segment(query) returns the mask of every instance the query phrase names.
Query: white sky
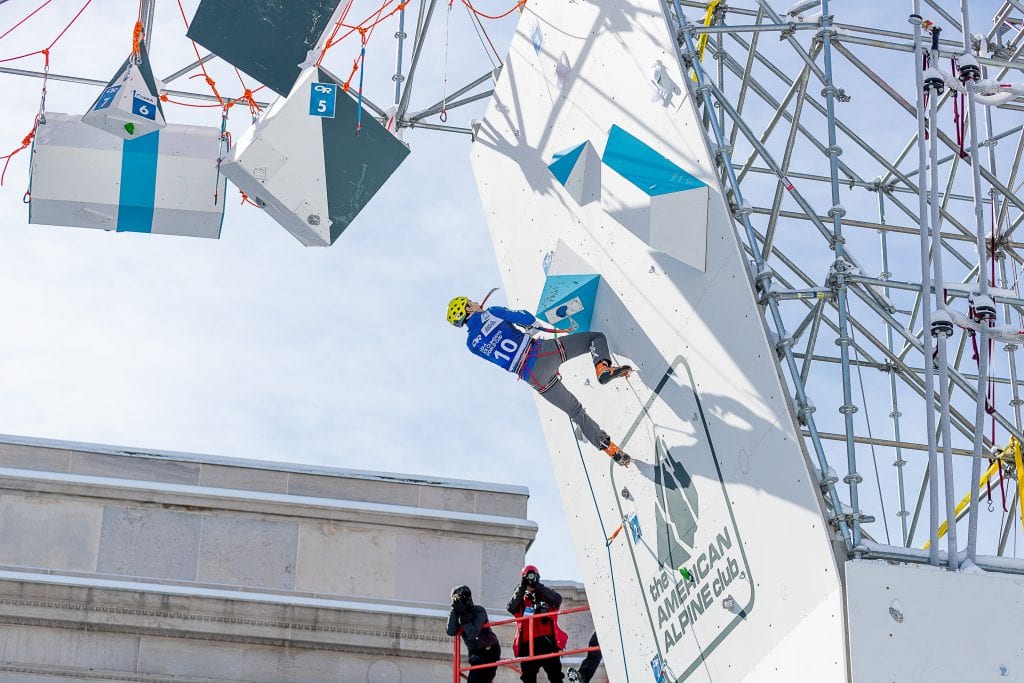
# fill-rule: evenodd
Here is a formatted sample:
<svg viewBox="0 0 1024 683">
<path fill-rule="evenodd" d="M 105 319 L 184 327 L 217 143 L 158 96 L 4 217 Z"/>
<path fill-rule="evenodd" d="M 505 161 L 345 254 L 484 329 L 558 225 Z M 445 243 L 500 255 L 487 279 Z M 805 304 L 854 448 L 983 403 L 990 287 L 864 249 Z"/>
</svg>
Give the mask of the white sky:
<svg viewBox="0 0 1024 683">
<path fill-rule="evenodd" d="M 0 194 L 0 378 L 0 433 L 517 484 L 531 489 L 529 516 L 542 527 L 529 556 L 547 578 L 580 578 L 529 388 L 465 351 L 463 333 L 446 324 L 443 311 L 453 294 L 480 296 L 501 281 L 468 162 L 469 137 L 416 130 L 407 137 L 413 154 L 331 249 L 305 248 L 257 208 L 239 205 L 238 192 L 229 186 L 226 220 L 220 241 L 29 225 L 22 197 L 28 181 L 28 151 L 13 158 Z M 95 0 L 51 53 L 52 71 L 108 80 L 129 52 L 137 4 L 132 0 Z M 14 148 L 29 129 L 39 101 L 39 80 L 0 75 L 0 146 Z M 152 59 L 156 76 L 166 76 L 194 60 L 175 1 L 158 0 Z M 85 0 L 58 0 L 0 43 L 0 59 L 45 47 Z M 448 67 L 449 91 L 491 69 L 463 10 L 451 15 Z M 423 53 L 424 68 L 415 85 L 414 110 L 440 100 L 445 11 Z M 388 23 L 373 38 L 367 52 L 367 81 L 381 84 L 376 102 L 389 103 L 396 23 Z M 97 87 L 50 82 L 47 102 L 49 111 L 83 113 L 98 93 Z M 219 125 L 218 110 L 166 107 L 169 122 Z M 11 0 L 0 5 L 0 34 L 42 2 Z M 359 45 L 347 42 L 334 49 L 325 64 L 344 77 Z M 210 69 L 221 91 L 239 95 L 238 79 L 221 65 Z M 249 122 L 247 110 L 232 109 L 231 130 L 238 136 Z M 182 78 L 168 87 L 205 92 L 203 81 Z M 39 70 L 43 60 L 38 56 L 5 65 Z M 505 38 L 493 37 L 502 54 L 512 25 L 505 21 Z M 451 113 L 449 123 L 466 123 L 472 114 Z M 189 19 L 199 2 L 184 0 Z M 366 16 L 356 5 L 350 16 Z"/>
</svg>

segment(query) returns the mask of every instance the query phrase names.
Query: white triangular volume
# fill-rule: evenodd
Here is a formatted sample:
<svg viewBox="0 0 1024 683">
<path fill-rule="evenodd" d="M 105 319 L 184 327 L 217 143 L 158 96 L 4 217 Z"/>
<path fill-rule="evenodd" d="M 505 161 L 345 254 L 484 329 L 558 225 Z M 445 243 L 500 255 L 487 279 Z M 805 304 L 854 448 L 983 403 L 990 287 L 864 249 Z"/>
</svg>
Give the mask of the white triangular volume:
<svg viewBox="0 0 1024 683">
<path fill-rule="evenodd" d="M 703 186 L 697 188 L 655 196 L 651 198 L 649 246 L 661 252 L 704 273 L 706 266 L 707 226 L 709 187 Z"/>
<path fill-rule="evenodd" d="M 601 190 L 601 160 L 591 142 L 587 141 L 584 145 L 582 151 L 564 185 L 567 192 L 578 204 L 585 205 L 600 198 Z"/>
<path fill-rule="evenodd" d="M 151 90 L 141 73 L 137 64 L 129 60 L 118 75 L 104 90 L 81 120 L 85 123 L 110 133 L 124 139 L 135 139 L 163 128 L 166 124 L 158 101 L 157 94 Z"/>
<path fill-rule="evenodd" d="M 329 216 L 325 171 L 324 142 L 320 117 L 309 116 L 309 95 L 311 84 L 319 75 L 315 66 L 303 71 L 287 98 L 279 98 L 238 140 L 229 158 L 221 167 L 223 173 L 232 183 L 262 206 L 275 220 L 306 246 L 329 246 L 331 242 L 331 220 Z"/>
<path fill-rule="evenodd" d="M 549 277 L 561 275 L 586 274 L 597 273 L 594 267 L 579 255 L 563 241 L 559 239 L 552 254 L 546 273 Z"/>
</svg>

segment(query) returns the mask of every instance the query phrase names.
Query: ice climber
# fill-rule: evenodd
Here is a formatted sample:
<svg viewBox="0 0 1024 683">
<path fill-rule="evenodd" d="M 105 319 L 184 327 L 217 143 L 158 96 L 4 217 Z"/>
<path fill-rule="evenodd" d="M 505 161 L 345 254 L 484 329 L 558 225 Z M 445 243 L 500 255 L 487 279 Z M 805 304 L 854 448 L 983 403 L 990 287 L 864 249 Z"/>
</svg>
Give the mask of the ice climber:
<svg viewBox="0 0 1024 683">
<path fill-rule="evenodd" d="M 467 346 L 471 352 L 528 381 L 533 388 L 550 403 L 566 413 L 574 424 L 578 426 L 587 441 L 610 456 L 618 465 L 629 466 L 631 459 L 587 413 L 576 397 L 563 385 L 558 371 L 562 362 L 589 352 L 593 360 L 598 382 L 603 385 L 616 378 L 628 376 L 632 369 L 629 365 L 613 366 L 605 334 L 598 332 L 580 332 L 553 339 L 534 339 L 531 334 L 545 330 L 534 315 L 524 310 L 511 310 L 496 305 L 486 308 L 464 296 L 452 298 L 447 309 L 447 320 L 455 327 L 467 327 Z"/>
</svg>

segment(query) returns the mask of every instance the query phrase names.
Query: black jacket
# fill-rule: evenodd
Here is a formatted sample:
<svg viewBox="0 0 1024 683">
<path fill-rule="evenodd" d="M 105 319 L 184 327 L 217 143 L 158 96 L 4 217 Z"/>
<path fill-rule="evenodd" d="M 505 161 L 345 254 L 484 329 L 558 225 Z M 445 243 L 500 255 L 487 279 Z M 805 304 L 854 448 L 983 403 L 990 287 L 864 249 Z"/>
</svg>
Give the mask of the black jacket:
<svg viewBox="0 0 1024 683">
<path fill-rule="evenodd" d="M 448 636 L 453 636 L 461 630 L 461 636 L 470 653 L 482 650 L 498 643 L 498 638 L 490 628 L 483 625 L 489 620 L 485 608 L 479 605 L 473 605 L 470 609 L 457 611 L 453 608 L 449 615 L 447 630 Z"/>
<path fill-rule="evenodd" d="M 552 589 L 547 587 L 538 581 L 534 587 L 534 592 L 533 603 L 545 602 L 548 606 L 548 611 L 555 611 L 559 609 L 562 601 L 561 595 Z M 507 604 L 507 609 L 509 613 L 518 616 L 522 614 L 524 607 L 525 588 L 521 583 L 516 589 Z"/>
</svg>

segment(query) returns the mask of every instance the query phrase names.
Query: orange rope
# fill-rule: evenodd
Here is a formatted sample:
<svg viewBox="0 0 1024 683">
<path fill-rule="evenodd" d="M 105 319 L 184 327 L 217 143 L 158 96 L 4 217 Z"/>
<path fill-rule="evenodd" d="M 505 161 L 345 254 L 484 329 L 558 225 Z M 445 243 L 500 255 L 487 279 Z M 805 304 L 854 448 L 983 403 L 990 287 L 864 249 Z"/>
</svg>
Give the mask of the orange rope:
<svg viewBox="0 0 1024 683">
<path fill-rule="evenodd" d="M 346 33 L 336 40 L 333 36 L 326 44 L 317 63 L 319 65 L 327 51 L 335 45 L 341 42 L 351 35 L 357 32 L 361 33 L 371 30 L 376 26 L 407 6 L 408 0 L 401 3 L 384 17 L 380 17 L 381 13 L 396 0 L 387 0 L 386 2 L 356 25 L 352 25 L 344 24 L 340 19 L 335 31 L 335 35 L 340 27 L 349 29 Z M 374 22 L 368 25 L 366 24 L 371 21 Z"/>
<path fill-rule="evenodd" d="M 520 0 L 510 10 L 498 15 L 488 15 L 476 9 L 469 0 L 460 0 L 470 11 L 481 17 L 494 20 L 503 18 L 509 15 L 513 12 L 524 7 L 527 3 L 527 0 Z"/>
<path fill-rule="evenodd" d="M 255 119 L 259 114 L 261 109 L 257 102 L 253 99 L 253 90 L 249 89 L 244 80 L 241 73 L 237 67 L 233 67 L 236 74 L 243 89 L 243 94 L 226 105 L 227 109 L 236 102 L 241 100 L 247 103 L 250 111 L 250 115 Z M 256 89 L 258 90 L 264 86 Z"/>
<path fill-rule="evenodd" d="M 404 0 L 385 14 L 384 11 L 397 0 L 386 0 L 376 11 L 371 13 L 359 23 L 354 25 L 345 24 L 344 20 L 351 8 L 352 0 L 349 1 L 325 44 L 315 64 L 320 66 L 328 50 L 357 32 L 360 36 L 361 50 L 365 48 L 375 28 L 397 13 L 405 9 L 410 0 Z M 460 0 L 471 11 L 478 16 L 490 19 L 500 19 L 525 6 L 528 0 L 519 0 L 510 10 L 498 15 L 489 15 L 481 12 L 475 8 L 469 0 Z M 342 84 L 342 89 L 347 92 L 350 88 L 352 80 L 360 68 L 360 56 L 353 60 L 352 68 L 348 77 Z M 337 36 L 342 28 L 348 29 L 342 36 Z M 449 0 L 449 7 L 455 1 Z"/>
<path fill-rule="evenodd" d="M 13 57 L 0 59 L 0 63 L 18 60 L 38 54 L 43 54 L 47 61 L 47 66 L 49 52 L 77 20 L 88 6 L 91 4 L 92 0 L 87 0 L 84 4 L 68 23 L 53 40 L 49 45 L 45 48 Z M 20 22 L 3 34 L 5 36 L 19 26 L 26 20 L 45 6 L 44 4 Z"/>
<path fill-rule="evenodd" d="M 215 108 L 220 107 L 228 109 L 238 102 L 243 101 L 249 102 L 251 99 L 251 106 L 259 107 L 252 96 L 257 92 L 266 86 L 261 86 L 253 90 L 248 90 L 240 96 L 234 99 L 229 100 L 222 105 L 218 103 L 202 104 L 193 104 L 173 99 L 165 93 L 160 94 L 159 98 L 162 102 L 175 105 L 194 108 Z"/>
<path fill-rule="evenodd" d="M 329 47 L 334 44 L 334 40 L 343 24 L 353 3 L 354 0 L 348 0 L 346 5 L 340 17 L 320 54 L 315 64 L 319 67 Z"/>
<path fill-rule="evenodd" d="M 90 4 L 93 0 L 87 0 L 80 9 L 50 43 L 47 47 L 40 50 L 13 58 L 8 58 L 0 61 L 11 61 L 40 53 L 44 58 L 44 72 L 39 111 L 35 116 L 31 130 L 23 139 L 21 145 L 8 154 L 1 157 L 4 161 L 4 165 L 0 175 L 0 185 L 2 185 L 11 159 L 17 154 L 31 145 L 34 139 L 36 131 L 44 116 L 47 87 L 47 77 L 50 66 L 50 51 L 65 34 Z M 30 17 L 42 8 L 42 6 L 28 16 Z M 25 21 L 25 19 L 7 32 L 9 32 Z"/>
<path fill-rule="evenodd" d="M 182 106 L 196 108 L 207 108 L 220 107 L 223 105 L 217 104 L 196 104 L 188 103 L 171 99 L 166 93 L 161 93 L 159 98 L 162 102 Z"/>
<path fill-rule="evenodd" d="M 52 42 L 47 46 L 47 50 L 51 49 L 63 36 L 70 28 L 73 24 L 81 15 L 87 7 L 91 4 L 92 0 L 86 0 L 86 1 L 78 12 L 74 16 L 71 20 Z"/>
<path fill-rule="evenodd" d="M 2 34 L 0 34 L 0 39 L 2 39 L 12 32 L 27 21 L 33 16 L 52 2 L 52 0 L 46 0 L 45 2 L 22 19 L 9 29 Z"/>
<path fill-rule="evenodd" d="M 0 63 L 19 60 L 33 55 L 42 54 L 42 50 L 37 50 L 32 52 L 8 58 L 0 59 Z"/>
<path fill-rule="evenodd" d="M 263 208 L 255 202 L 253 202 L 245 192 L 241 190 L 238 190 L 241 196 L 241 200 L 240 204 L 248 204 L 257 208 Z"/>
<path fill-rule="evenodd" d="M 0 185 L 3 184 L 7 168 L 10 162 L 11 158 L 29 146 L 33 141 L 40 117 L 37 115 L 32 128 L 26 136 L 24 137 L 20 146 L 8 154 L 0 158 L 4 159 L 5 161 L 2 171 L 0 174 Z"/>
<path fill-rule="evenodd" d="M 190 41 L 192 45 L 203 75 L 207 83 L 211 88 L 220 106 L 224 107 L 224 102 L 216 87 L 214 80 L 209 75 L 207 71 L 200 55 L 195 41 Z M 187 16 L 182 5 L 181 0 L 176 0 L 187 31 L 189 27 Z M 193 75 L 191 78 L 197 77 Z"/>
</svg>

